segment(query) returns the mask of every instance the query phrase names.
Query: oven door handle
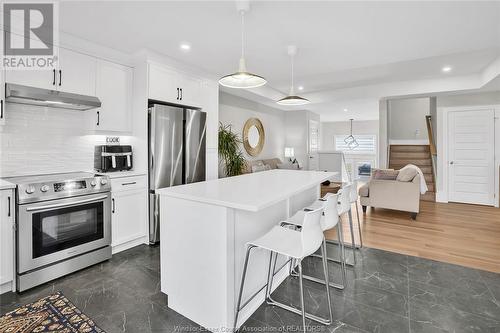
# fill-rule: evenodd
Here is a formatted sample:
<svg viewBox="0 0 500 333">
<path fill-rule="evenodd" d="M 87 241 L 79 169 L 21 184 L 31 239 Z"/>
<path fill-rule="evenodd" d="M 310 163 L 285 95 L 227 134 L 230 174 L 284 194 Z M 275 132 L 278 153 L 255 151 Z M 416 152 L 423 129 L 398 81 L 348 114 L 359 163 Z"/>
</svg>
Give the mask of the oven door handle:
<svg viewBox="0 0 500 333">
<path fill-rule="evenodd" d="M 104 199 L 108 197 L 108 195 L 104 195 L 102 196 L 96 197 L 91 199 L 87 199 L 63 204 L 56 204 L 40 206 L 30 207 L 26 208 L 26 211 L 33 211 L 49 209 L 57 208 L 61 208 L 69 206 L 73 206 L 75 205 L 97 201 Z"/>
</svg>

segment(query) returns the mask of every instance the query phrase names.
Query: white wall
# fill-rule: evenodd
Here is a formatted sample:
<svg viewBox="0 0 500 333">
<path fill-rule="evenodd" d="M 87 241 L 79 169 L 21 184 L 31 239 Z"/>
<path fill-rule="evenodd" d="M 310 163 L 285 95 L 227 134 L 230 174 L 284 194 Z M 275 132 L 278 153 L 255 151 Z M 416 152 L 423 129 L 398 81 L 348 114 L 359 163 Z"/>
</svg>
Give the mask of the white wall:
<svg viewBox="0 0 500 333">
<path fill-rule="evenodd" d="M 1 127 L 0 138 L 0 177 L 4 177 L 37 174 L 93 170 L 94 145 L 105 144 L 105 135 L 92 135 L 88 130 L 86 112 L 72 110 L 6 103 L 6 124 Z M 134 139 L 129 136 L 120 136 L 122 144 L 134 144 Z"/>
<path fill-rule="evenodd" d="M 243 147 L 241 148 L 247 160 L 258 160 L 279 157 L 282 161 L 284 157 L 285 137 L 285 112 L 281 110 L 276 109 L 239 97 L 222 92 L 219 93 L 219 121 L 226 125 L 230 124 L 234 132 L 238 133 L 241 139 L 245 122 L 250 118 L 257 118 L 262 122 L 265 133 L 265 143 L 262 151 L 258 156 L 254 157 L 247 154 Z"/>
<path fill-rule="evenodd" d="M 442 96 L 437 96 L 437 106 L 440 107 L 471 106 L 484 105 L 496 105 L 500 104 L 500 91 L 491 91 L 493 92 L 476 93 Z"/>
<path fill-rule="evenodd" d="M 288 111 L 285 113 L 286 127 L 286 147 L 290 147 L 294 148 L 294 153 L 299 165 L 305 169 L 309 169 L 309 121 L 313 121 L 320 122 L 320 117 L 318 114 L 304 110 L 298 110 L 296 111 Z M 320 147 L 321 150 L 321 127 L 320 129 Z"/>
<path fill-rule="evenodd" d="M 344 121 L 340 122 L 321 122 L 321 150 L 335 150 L 334 141 L 334 136 L 337 135 L 346 135 L 346 136 L 350 134 L 350 121 Z M 353 121 L 353 134 L 358 135 L 378 135 L 379 131 L 379 120 L 368 120 L 366 121 Z"/>
<path fill-rule="evenodd" d="M 430 100 L 429 96 L 424 98 L 393 99 L 388 101 L 388 105 L 389 137 L 390 143 L 400 144 L 409 143 L 407 144 L 415 143 L 428 144 L 428 137 L 425 116 L 430 114 Z"/>
</svg>

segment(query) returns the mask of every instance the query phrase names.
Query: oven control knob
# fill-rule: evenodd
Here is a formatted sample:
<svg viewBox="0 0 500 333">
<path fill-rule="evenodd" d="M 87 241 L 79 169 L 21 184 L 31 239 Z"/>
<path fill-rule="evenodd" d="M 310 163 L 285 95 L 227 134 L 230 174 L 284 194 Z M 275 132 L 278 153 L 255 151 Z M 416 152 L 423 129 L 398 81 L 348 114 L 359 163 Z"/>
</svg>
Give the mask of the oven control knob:
<svg viewBox="0 0 500 333">
<path fill-rule="evenodd" d="M 40 188 L 41 192 L 47 192 L 49 190 L 49 186 L 48 185 L 44 185 Z"/>
<path fill-rule="evenodd" d="M 102 185 L 106 185 L 108 181 L 106 180 L 108 179 L 102 178 L 100 182 L 101 182 Z"/>
<path fill-rule="evenodd" d="M 97 185 L 96 181 L 95 180 L 91 180 L 90 183 L 91 186 L 94 187 Z"/>
<path fill-rule="evenodd" d="M 35 192 L 35 187 L 30 185 L 30 186 L 27 187 L 25 191 L 27 194 L 31 194 Z"/>
</svg>

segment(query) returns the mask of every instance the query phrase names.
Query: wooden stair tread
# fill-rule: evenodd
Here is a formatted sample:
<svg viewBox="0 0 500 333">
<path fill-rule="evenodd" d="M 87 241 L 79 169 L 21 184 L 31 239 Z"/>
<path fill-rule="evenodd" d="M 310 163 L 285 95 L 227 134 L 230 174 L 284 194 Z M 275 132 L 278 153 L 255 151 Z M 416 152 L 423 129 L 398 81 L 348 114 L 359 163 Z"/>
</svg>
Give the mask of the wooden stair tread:
<svg viewBox="0 0 500 333">
<path fill-rule="evenodd" d="M 391 145 L 391 152 L 430 152 L 430 147 L 427 145 Z"/>
<path fill-rule="evenodd" d="M 431 160 L 429 159 L 407 160 L 399 159 L 397 160 L 390 160 L 390 165 L 402 165 L 413 164 L 418 166 L 422 165 L 423 166 L 431 166 L 432 164 Z"/>
<path fill-rule="evenodd" d="M 429 152 L 400 152 L 392 151 L 390 156 L 392 160 L 398 160 L 417 159 L 430 159 L 430 158 Z"/>
</svg>

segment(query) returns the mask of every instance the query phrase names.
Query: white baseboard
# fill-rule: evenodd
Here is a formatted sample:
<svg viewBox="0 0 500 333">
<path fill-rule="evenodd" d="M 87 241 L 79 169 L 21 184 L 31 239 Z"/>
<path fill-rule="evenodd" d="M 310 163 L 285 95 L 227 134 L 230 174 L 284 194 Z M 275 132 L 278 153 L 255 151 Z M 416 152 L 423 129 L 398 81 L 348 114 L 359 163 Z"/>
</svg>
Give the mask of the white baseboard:
<svg viewBox="0 0 500 333">
<path fill-rule="evenodd" d="M 138 237 L 137 237 L 116 245 L 112 245 L 112 254 L 116 254 L 118 253 L 134 247 L 143 244 L 147 244 L 148 242 L 147 236 L 142 235 Z"/>
<path fill-rule="evenodd" d="M 448 200 L 447 193 L 446 193 L 442 191 L 438 191 L 437 193 L 436 191 L 436 202 L 443 203 L 448 203 Z"/>
<path fill-rule="evenodd" d="M 0 294 L 3 294 L 8 292 L 13 291 L 13 285 L 12 280 L 11 282 L 7 282 L 0 285 Z"/>
</svg>

